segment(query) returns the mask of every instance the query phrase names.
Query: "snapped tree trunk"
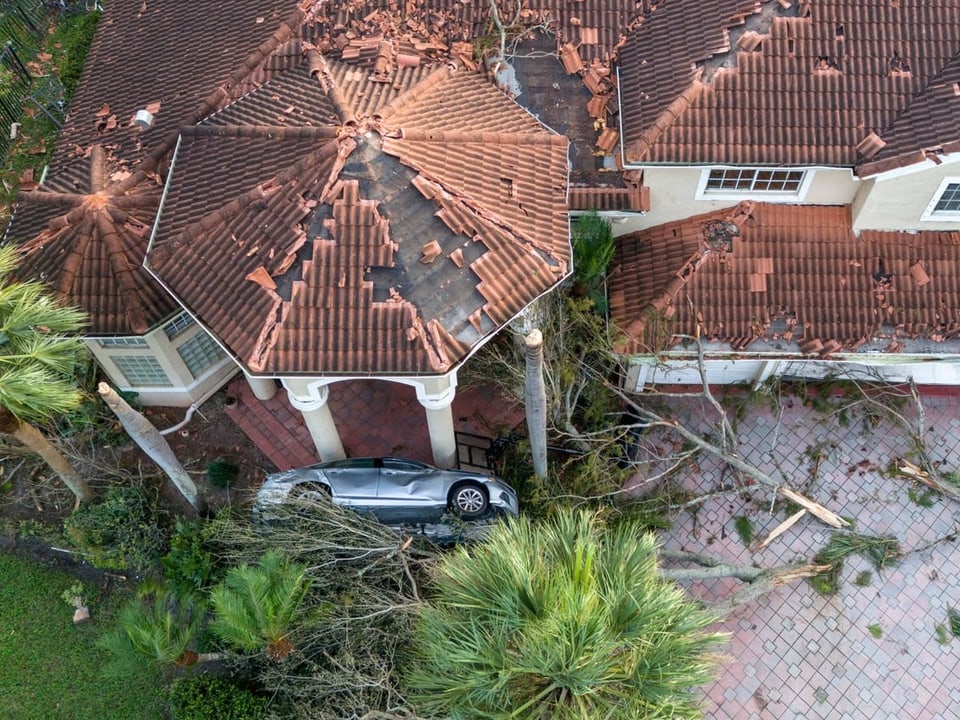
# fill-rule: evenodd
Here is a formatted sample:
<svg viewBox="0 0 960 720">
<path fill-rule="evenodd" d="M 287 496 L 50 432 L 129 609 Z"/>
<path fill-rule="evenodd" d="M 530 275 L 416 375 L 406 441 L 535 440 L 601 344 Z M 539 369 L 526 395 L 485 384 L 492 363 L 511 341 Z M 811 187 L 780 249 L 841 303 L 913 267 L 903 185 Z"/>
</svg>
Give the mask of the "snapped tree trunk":
<svg viewBox="0 0 960 720">
<path fill-rule="evenodd" d="M 547 479 L 546 405 L 546 393 L 543 372 L 543 343 L 542 334 L 539 329 L 533 329 L 525 338 L 525 409 L 533 463 L 534 473 L 541 479 Z"/>
<path fill-rule="evenodd" d="M 138 445 L 164 472 L 191 506 L 201 515 L 205 510 L 205 503 L 199 495 L 196 486 L 175 455 L 166 440 L 149 420 L 131 407 L 106 383 L 101 382 L 98 386 L 98 392 L 108 406 L 115 414 L 128 434 Z"/>
<path fill-rule="evenodd" d="M 89 501 L 94 495 L 92 489 L 56 446 L 52 443 L 34 426 L 19 420 L 5 409 L 0 408 L 0 432 L 10 435 L 39 456 L 54 471 L 80 502 Z"/>
</svg>

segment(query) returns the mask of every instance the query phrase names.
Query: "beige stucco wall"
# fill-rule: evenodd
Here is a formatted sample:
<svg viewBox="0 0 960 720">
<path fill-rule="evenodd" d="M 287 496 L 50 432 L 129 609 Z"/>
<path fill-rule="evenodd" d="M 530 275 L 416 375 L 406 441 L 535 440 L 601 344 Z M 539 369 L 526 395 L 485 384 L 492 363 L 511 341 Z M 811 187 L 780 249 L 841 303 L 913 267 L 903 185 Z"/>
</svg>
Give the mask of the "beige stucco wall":
<svg viewBox="0 0 960 720">
<path fill-rule="evenodd" d="M 195 379 L 177 351 L 178 347 L 199 333 L 204 331 L 200 326 L 195 325 L 179 335 L 171 343 L 161 326 L 143 337 L 147 346 L 101 347 L 97 339 L 85 339 L 86 345 L 111 382 L 122 391 L 137 393 L 140 403 L 144 406 L 186 407 L 204 400 L 215 392 L 240 370 L 229 356 L 206 369 L 200 377 Z M 139 356 L 150 356 L 157 361 L 172 384 L 168 386 L 131 386 L 124 375 L 113 361 L 114 356 Z"/>
<path fill-rule="evenodd" d="M 643 216 L 633 217 L 614 224 L 614 233 L 619 235 L 690 217 L 699 214 L 734 206 L 742 200 L 772 200 L 760 194 L 725 197 L 721 199 L 697 199 L 697 191 L 704 169 L 700 167 L 678 167 L 652 166 L 643 168 L 644 183 L 650 190 L 650 211 Z M 858 182 L 849 169 L 816 169 L 802 200 L 806 204 L 825 204 L 834 205 L 851 203 L 856 195 Z"/>
<path fill-rule="evenodd" d="M 889 179 L 879 176 L 863 182 L 853 206 L 854 229 L 897 230 L 960 230 L 960 221 L 930 221 L 920 219 L 945 178 L 956 177 L 960 183 L 960 161 L 937 164 L 930 163 L 910 169 L 902 174 L 894 174 Z"/>
</svg>

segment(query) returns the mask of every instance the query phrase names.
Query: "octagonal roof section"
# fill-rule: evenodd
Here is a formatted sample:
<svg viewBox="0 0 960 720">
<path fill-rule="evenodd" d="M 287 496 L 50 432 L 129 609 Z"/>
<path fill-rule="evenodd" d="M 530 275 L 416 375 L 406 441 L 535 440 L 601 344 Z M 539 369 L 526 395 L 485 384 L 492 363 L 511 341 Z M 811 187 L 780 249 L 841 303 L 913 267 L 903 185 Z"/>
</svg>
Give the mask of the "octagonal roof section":
<svg viewBox="0 0 960 720">
<path fill-rule="evenodd" d="M 251 373 L 269 375 L 441 374 L 450 370 L 536 298 L 558 285 L 569 274 L 570 250 L 567 212 L 568 139 L 547 129 L 481 76 L 449 64 L 401 69 L 386 86 L 373 80 L 374 69 L 341 66 L 304 42 L 302 64 L 272 78 L 199 126 L 183 129 L 146 266 L 181 303 L 196 315 Z"/>
</svg>

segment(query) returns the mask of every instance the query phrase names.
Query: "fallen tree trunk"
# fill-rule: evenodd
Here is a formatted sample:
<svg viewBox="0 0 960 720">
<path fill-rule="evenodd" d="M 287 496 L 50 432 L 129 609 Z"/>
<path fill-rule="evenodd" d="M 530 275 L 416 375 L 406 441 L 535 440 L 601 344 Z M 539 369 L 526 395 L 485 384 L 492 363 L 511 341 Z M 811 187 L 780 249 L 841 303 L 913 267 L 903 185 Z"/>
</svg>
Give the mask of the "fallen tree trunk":
<svg viewBox="0 0 960 720">
<path fill-rule="evenodd" d="M 166 440 L 148 419 L 130 406 L 106 383 L 102 382 L 98 386 L 98 392 L 117 417 L 128 434 L 138 445 L 163 471 L 191 506 L 201 515 L 205 512 L 207 506 L 199 494 L 195 484 L 181 464 Z"/>
</svg>

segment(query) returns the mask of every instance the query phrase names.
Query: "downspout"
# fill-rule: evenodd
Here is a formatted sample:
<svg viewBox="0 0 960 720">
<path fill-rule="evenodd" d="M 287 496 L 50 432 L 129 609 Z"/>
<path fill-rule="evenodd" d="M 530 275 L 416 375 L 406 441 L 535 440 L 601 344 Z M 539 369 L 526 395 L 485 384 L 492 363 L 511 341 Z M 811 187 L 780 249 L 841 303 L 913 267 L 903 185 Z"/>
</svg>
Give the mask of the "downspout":
<svg viewBox="0 0 960 720">
<path fill-rule="evenodd" d="M 170 434 L 179 430 L 188 424 L 191 420 L 194 413 L 197 409 L 197 405 L 195 403 L 190 405 L 187 409 L 183 420 L 179 423 L 166 429 L 160 431 L 160 434 L 164 436 Z"/>
</svg>

